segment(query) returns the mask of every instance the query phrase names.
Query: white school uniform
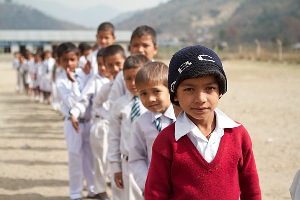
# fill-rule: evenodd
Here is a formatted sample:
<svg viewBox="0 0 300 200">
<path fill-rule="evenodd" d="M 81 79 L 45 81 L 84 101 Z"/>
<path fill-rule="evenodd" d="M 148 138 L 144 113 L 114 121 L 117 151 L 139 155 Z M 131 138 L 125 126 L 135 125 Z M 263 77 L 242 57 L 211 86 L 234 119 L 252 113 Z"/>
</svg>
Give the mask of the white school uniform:
<svg viewBox="0 0 300 200">
<path fill-rule="evenodd" d="M 108 96 L 111 90 L 114 80 L 112 80 L 103 86 L 100 91 L 95 98 L 93 103 L 92 114 L 94 123 L 91 130 L 95 132 L 95 136 L 99 142 L 98 143 L 98 148 L 97 152 L 98 152 L 96 156 L 99 156 L 98 162 L 99 166 L 104 166 L 100 172 L 102 174 L 96 174 L 95 172 L 95 177 L 109 177 L 111 184 L 112 200 L 123 200 L 122 196 L 121 191 L 116 185 L 114 181 L 114 176 L 110 170 L 109 163 L 107 162 L 108 140 L 109 135 L 110 103 L 108 100 Z M 104 182 L 101 183 L 104 184 Z"/>
<path fill-rule="evenodd" d="M 28 85 L 29 88 L 33 88 L 32 85 L 33 87 L 33 83 L 32 83 L 35 70 L 34 69 L 34 59 L 32 58 L 33 59 L 28 59 L 26 65 L 27 63 L 27 71 L 25 79 L 27 80 L 25 80 Z"/>
<path fill-rule="evenodd" d="M 20 73 L 20 81 L 22 85 L 23 91 L 23 92 L 27 92 L 26 89 L 26 78 L 28 71 L 27 59 L 26 61 L 25 59 L 23 63 L 20 63 L 19 71 Z"/>
<path fill-rule="evenodd" d="M 64 70 L 62 67 L 57 64 L 55 64 L 55 70 L 53 72 L 55 76 L 55 79 L 53 79 L 52 82 L 51 100 L 51 104 L 54 110 L 60 111 L 61 107 L 61 103 L 59 98 L 58 97 L 56 82 L 55 80 Z"/>
<path fill-rule="evenodd" d="M 80 113 L 90 112 L 91 114 L 91 110 L 94 100 L 98 93 L 102 92 L 102 86 L 109 83 L 109 79 L 98 74 L 89 79 L 82 92 L 81 98 L 71 110 L 70 113 L 77 118 L 80 116 Z M 92 118 L 92 125 L 90 131 L 90 143 L 93 154 L 93 168 L 95 173 L 94 177 L 95 193 L 101 193 L 106 192 L 106 174 L 103 173 L 103 167 L 101 158 L 102 154 L 101 153 L 98 146 L 102 146 L 102 140 L 99 141 L 98 132 L 96 132 L 94 127 L 95 119 L 96 118 Z"/>
<path fill-rule="evenodd" d="M 49 58 L 44 60 L 43 63 L 43 73 L 42 78 L 40 84 L 41 90 L 45 92 L 51 92 L 52 90 L 52 74 L 53 68 L 55 64 L 55 59 L 51 57 Z"/>
<path fill-rule="evenodd" d="M 17 70 L 16 71 L 16 75 L 17 79 L 15 80 L 17 80 L 15 88 L 17 92 L 18 92 L 20 88 L 21 79 L 20 75 L 21 77 L 19 70 L 20 65 L 20 61 L 19 58 L 14 58 L 12 62 L 13 69 Z"/>
<path fill-rule="evenodd" d="M 97 58 L 97 54 L 99 50 L 100 49 L 98 49 L 94 51 L 87 56 L 87 60 L 90 61 L 91 65 L 91 72 L 93 72 L 89 74 L 94 74 L 94 75 L 98 74 L 98 67 Z"/>
<path fill-rule="evenodd" d="M 71 109 L 81 97 L 81 90 L 84 86 L 81 82 L 73 82 L 68 79 L 66 71 L 64 71 L 57 77 L 56 82 L 58 94 L 62 102 L 61 111 L 65 117 L 64 126 L 64 133 L 67 145 L 69 162 L 68 160 L 70 187 L 69 193 L 71 199 L 82 198 L 83 182 L 83 178 L 85 178 L 87 183 L 87 187 L 89 195 L 94 195 L 93 163 L 93 159 L 91 150 L 90 145 L 90 137 L 89 139 L 91 125 L 90 120 L 90 113 L 86 112 L 80 114 L 79 128 L 79 133 L 76 132 L 72 124 L 71 120 L 69 120 L 70 114 L 69 112 Z M 84 78 L 82 75 L 81 77 L 75 74 L 76 79 L 84 82 Z"/>
<path fill-rule="evenodd" d="M 162 126 L 162 129 L 168 126 L 176 120 L 172 103 L 164 113 L 155 113 L 148 111 L 142 115 L 137 118 L 132 124 L 132 134 L 130 139 L 129 158 L 128 164 L 131 171 L 136 182 L 143 192 L 144 188 L 148 171 L 150 164 L 152 153 L 152 146 L 155 139 L 159 132 L 156 127 L 155 123 L 155 119 L 160 118 Z"/>
<path fill-rule="evenodd" d="M 123 71 L 120 71 L 117 75 L 115 79 L 114 83 L 111 89 L 110 93 L 108 97 L 109 101 L 112 102 L 119 98 L 127 93 L 130 93 L 126 88 L 125 84 L 124 75 Z"/>
<path fill-rule="evenodd" d="M 37 84 L 39 88 L 40 86 L 42 81 L 43 71 L 44 69 L 43 68 L 44 66 L 42 62 L 37 62 L 35 63 L 37 70 Z"/>
<path fill-rule="evenodd" d="M 131 110 L 133 103 L 133 95 L 128 92 L 123 96 L 118 99 L 112 104 L 111 111 L 110 125 L 109 146 L 107 157 L 110 163 L 112 174 L 114 174 L 118 172 L 122 172 L 122 176 L 124 185 L 124 189 L 122 191 L 122 199 L 126 200 L 139 199 L 143 199 L 142 192 L 137 185 L 134 180 L 132 175 L 129 171 L 128 164 L 129 146 L 131 135 L 131 121 L 130 116 Z M 147 111 L 140 101 L 140 115 Z"/>
</svg>

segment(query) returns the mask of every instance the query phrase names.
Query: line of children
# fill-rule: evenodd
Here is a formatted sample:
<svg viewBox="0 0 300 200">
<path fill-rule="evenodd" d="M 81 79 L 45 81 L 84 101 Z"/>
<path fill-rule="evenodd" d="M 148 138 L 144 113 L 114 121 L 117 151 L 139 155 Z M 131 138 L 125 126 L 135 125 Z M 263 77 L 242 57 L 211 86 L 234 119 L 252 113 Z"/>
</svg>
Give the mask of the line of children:
<svg viewBox="0 0 300 200">
<path fill-rule="evenodd" d="M 181 50 L 173 56 L 169 68 L 163 62 L 154 62 L 153 58 L 158 52 L 156 33 L 150 26 L 139 26 L 133 31 L 130 43 L 130 56 L 126 58 L 124 50 L 120 45 L 113 45 L 115 38 L 113 25 L 107 22 L 99 26 L 96 37 L 100 48 L 88 55 L 83 48 L 82 53 L 85 60 L 78 69 L 79 61 L 78 47 L 71 43 L 63 43 L 57 48 L 58 64 L 65 70 L 57 77 L 56 82 L 59 96 L 62 103 L 61 111 L 65 117 L 64 126 L 64 133 L 67 144 L 71 199 L 82 199 L 83 181 L 85 177 L 88 193 L 88 198 L 107 200 L 107 176 L 111 178 L 112 199 L 117 200 L 121 199 L 127 200 L 144 199 L 143 193 L 145 190 L 145 199 L 257 199 L 261 199 L 259 184 L 250 138 L 245 128 L 240 124 L 233 121 L 216 108 L 219 99 L 227 91 L 227 79 L 220 60 L 214 52 L 202 46 L 192 46 Z M 183 111 L 178 115 L 178 105 Z M 92 50 L 87 45 L 87 52 Z M 95 60 L 98 66 L 95 71 Z M 230 183 L 231 189 L 226 189 Z M 177 115 L 177 122 L 173 123 Z"/>
<path fill-rule="evenodd" d="M 145 183 L 151 158 L 151 151 L 154 140 L 161 130 L 175 121 L 175 115 L 173 107 L 171 103 L 168 88 L 168 68 L 163 62 L 150 62 L 145 65 L 137 74 L 135 81 L 136 87 L 142 103 L 148 111 L 136 119 L 131 126 L 132 131 L 129 148 L 129 166 L 136 182 L 143 192 Z"/>
<path fill-rule="evenodd" d="M 102 185 L 106 184 L 105 183 L 105 178 L 107 177 L 112 180 L 110 181 L 111 183 L 112 198 L 115 200 L 122 199 L 121 190 L 118 188 L 113 180 L 113 175 L 111 173 L 108 169 L 110 168 L 107 163 L 108 139 L 109 130 L 110 108 L 110 104 L 108 100 L 108 95 L 114 82 L 115 78 L 120 71 L 122 71 L 124 62 L 126 57 L 124 50 L 120 45 L 113 45 L 106 47 L 103 53 L 103 60 L 106 68 L 108 72 L 112 77 L 111 81 L 103 86 L 101 90 L 97 95 L 94 102 L 93 107 L 93 115 L 95 119 L 94 128 L 94 135 L 98 142 L 94 148 L 98 150 L 95 156 L 99 157 L 98 162 L 100 168 L 102 165 L 102 169 L 99 174 L 95 177 L 102 180 Z"/>
<path fill-rule="evenodd" d="M 146 109 L 139 100 L 137 92 L 135 85 L 135 77 L 138 71 L 145 63 L 149 61 L 147 57 L 141 54 L 137 55 L 133 55 L 128 57 L 125 61 L 123 69 L 123 73 L 126 87 L 129 92 L 119 98 L 112 104 L 111 109 L 111 113 L 109 131 L 109 147 L 107 157 L 110 163 L 111 171 L 114 176 L 114 180 L 118 188 L 122 189 L 122 199 L 126 200 L 137 199 L 143 199 L 141 190 L 139 189 L 130 172 L 128 166 L 129 144 L 131 136 L 131 124 L 135 118 L 146 111 Z"/>
</svg>

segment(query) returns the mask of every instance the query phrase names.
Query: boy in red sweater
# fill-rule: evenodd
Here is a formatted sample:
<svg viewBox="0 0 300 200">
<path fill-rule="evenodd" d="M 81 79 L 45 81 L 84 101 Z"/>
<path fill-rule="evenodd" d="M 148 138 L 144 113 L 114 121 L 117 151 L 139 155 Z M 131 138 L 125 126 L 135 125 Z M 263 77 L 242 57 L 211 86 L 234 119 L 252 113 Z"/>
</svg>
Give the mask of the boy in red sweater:
<svg viewBox="0 0 300 200">
<path fill-rule="evenodd" d="M 173 55 L 169 65 L 168 86 L 172 103 L 181 107 L 183 111 L 179 115 L 176 122 L 167 127 L 160 132 L 155 141 L 152 148 L 152 157 L 145 187 L 145 200 L 170 199 L 188 199 L 225 200 L 261 200 L 261 194 L 258 175 L 254 158 L 250 136 L 242 124 L 237 123 L 232 120 L 217 108 L 218 101 L 227 90 L 227 79 L 220 60 L 216 53 L 209 49 L 203 46 L 198 45 L 184 48 Z"/>
</svg>

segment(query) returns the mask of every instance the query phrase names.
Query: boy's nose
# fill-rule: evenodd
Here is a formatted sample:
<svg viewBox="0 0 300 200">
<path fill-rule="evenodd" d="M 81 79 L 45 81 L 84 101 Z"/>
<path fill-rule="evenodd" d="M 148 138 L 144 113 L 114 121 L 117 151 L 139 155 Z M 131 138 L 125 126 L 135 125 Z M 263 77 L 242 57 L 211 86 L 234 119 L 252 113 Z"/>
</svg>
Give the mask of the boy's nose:
<svg viewBox="0 0 300 200">
<path fill-rule="evenodd" d="M 204 92 L 200 92 L 196 94 L 196 101 L 200 103 L 203 103 L 207 101 L 206 93 Z"/>
</svg>

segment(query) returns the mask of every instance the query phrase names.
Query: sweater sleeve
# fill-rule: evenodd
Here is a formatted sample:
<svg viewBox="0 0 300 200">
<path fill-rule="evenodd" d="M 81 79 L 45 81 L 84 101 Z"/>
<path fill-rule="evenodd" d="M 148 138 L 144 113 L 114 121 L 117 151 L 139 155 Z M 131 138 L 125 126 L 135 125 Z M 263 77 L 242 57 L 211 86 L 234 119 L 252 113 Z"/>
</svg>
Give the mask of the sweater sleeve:
<svg viewBox="0 0 300 200">
<path fill-rule="evenodd" d="M 169 128 L 166 128 L 158 135 L 154 142 L 152 149 L 152 156 L 149 170 L 145 186 L 145 200 L 164 200 L 170 199 L 171 194 L 173 193 L 172 188 L 171 178 L 172 156 L 172 144 L 169 138 L 165 137 L 166 133 Z"/>
<path fill-rule="evenodd" d="M 262 200 L 260 187 L 259 183 L 259 179 L 257 171 L 256 166 L 254 155 L 252 148 L 252 144 L 251 139 L 247 131 L 244 127 L 240 127 L 244 129 L 242 132 L 242 144 L 243 158 L 241 162 L 240 163 L 239 170 L 240 176 L 239 174 L 239 179 L 241 192 L 240 199 L 243 200 Z"/>
</svg>

